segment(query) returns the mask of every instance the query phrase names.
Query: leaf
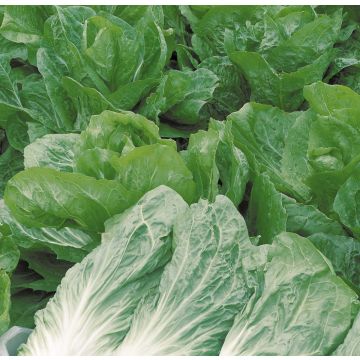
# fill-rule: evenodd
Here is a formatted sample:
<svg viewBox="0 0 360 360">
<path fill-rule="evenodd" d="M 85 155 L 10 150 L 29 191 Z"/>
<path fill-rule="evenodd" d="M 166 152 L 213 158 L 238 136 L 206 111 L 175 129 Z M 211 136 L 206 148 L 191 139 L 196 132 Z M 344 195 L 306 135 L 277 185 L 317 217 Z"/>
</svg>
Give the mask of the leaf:
<svg viewBox="0 0 360 360">
<path fill-rule="evenodd" d="M 128 190 L 118 182 L 109 180 L 98 180 L 79 174 L 61 172 L 48 168 L 30 168 L 14 176 L 7 184 L 4 197 L 6 204 L 17 221 L 28 227 L 81 227 L 96 232 L 102 232 L 104 221 L 116 214 L 121 212 L 136 202 L 138 195 Z"/>
<path fill-rule="evenodd" d="M 73 265 L 72 263 L 60 260 L 57 260 L 55 255 L 46 251 L 22 249 L 21 252 L 21 258 L 26 261 L 30 269 L 31 269 L 41 276 L 42 279 L 29 284 L 25 287 L 35 290 L 42 290 L 47 292 L 51 292 L 56 291 L 56 289 L 68 269 Z"/>
<path fill-rule="evenodd" d="M 237 112 L 231 114 L 227 117 L 227 121 L 231 122 L 231 127 L 235 145 L 243 151 L 249 163 L 250 169 L 250 174 L 252 179 L 260 173 L 266 173 L 277 188 L 282 191 L 300 200 L 306 200 L 309 196 L 309 192 L 305 185 L 300 181 L 294 181 L 291 174 L 295 171 L 290 167 L 289 169 L 282 163 L 285 150 L 288 151 L 286 143 L 289 135 L 293 126 L 297 125 L 297 121 L 301 117 L 302 121 L 306 121 L 306 116 L 299 112 L 287 113 L 275 107 L 250 102 Z M 292 160 L 296 161 L 303 161 L 304 152 L 302 146 L 299 156 Z M 292 179 L 288 182 L 287 178 Z"/>
<path fill-rule="evenodd" d="M 76 262 L 81 261 L 84 256 L 99 243 L 98 235 L 78 229 L 64 227 L 59 229 L 42 227 L 43 228 L 29 228 L 14 219 L 11 215 L 3 200 L 0 200 L 0 231 L 5 237 L 9 237 L 18 246 L 22 248 L 33 248 L 50 249 L 56 254 L 58 259 L 65 260 L 72 262 Z"/>
<path fill-rule="evenodd" d="M 192 171 L 197 188 L 198 197 L 208 199 L 212 202 L 219 193 L 224 194 L 234 202 L 235 206 L 239 205 L 243 197 L 248 179 L 248 163 L 243 153 L 234 146 L 230 123 L 225 123 L 211 119 L 209 125 L 209 130 L 206 132 L 201 130 L 196 133 L 191 134 L 187 150 L 182 152 L 182 155 L 188 168 Z"/>
<path fill-rule="evenodd" d="M 171 188 L 180 194 L 188 203 L 192 203 L 195 199 L 195 184 L 192 174 L 185 164 L 181 157 L 172 146 L 156 144 L 137 147 L 125 155 L 119 158 L 112 158 L 111 162 L 116 172 L 116 181 L 120 183 L 124 188 L 130 189 L 136 194 L 144 194 L 148 191 L 155 188 L 160 185 L 165 185 Z"/>
<path fill-rule="evenodd" d="M 9 273 L 15 269 L 19 260 L 20 254 L 20 252 L 17 247 L 15 243 L 9 237 L 0 235 L 0 269 L 5 271 Z"/>
<path fill-rule="evenodd" d="M 216 164 L 216 154 L 219 142 L 219 137 L 217 132 L 210 128 L 207 132 L 201 130 L 196 133 L 191 135 L 190 138 L 187 150 L 183 154 L 187 166 L 193 174 L 194 180 L 196 184 L 198 198 L 208 199 L 213 202 L 218 192 L 219 171 Z"/>
<path fill-rule="evenodd" d="M 312 169 L 306 181 L 315 196 L 314 202 L 318 204 L 319 208 L 323 211 L 330 214 L 332 213 L 332 207 L 336 194 L 339 189 L 358 166 L 359 160 L 358 151 L 360 150 L 358 138 L 359 138 L 359 126 L 358 122 L 359 110 L 357 103 L 359 95 L 349 89 L 342 86 L 331 86 L 320 82 L 304 88 L 304 95 L 309 102 L 313 110 L 318 114 L 316 120 L 312 123 L 309 134 L 309 142 L 308 155 Z"/>
<path fill-rule="evenodd" d="M 266 175 L 260 175 L 255 180 L 252 188 L 249 206 L 249 213 L 248 226 L 251 235 L 260 235 L 259 244 L 271 244 L 274 237 L 280 233 L 286 231 L 287 215 L 286 210 L 283 205 L 281 194 L 276 190 L 274 185 Z"/>
<path fill-rule="evenodd" d="M 277 106 L 287 111 L 293 111 L 299 108 L 304 100 L 302 93 L 303 87 L 314 82 L 321 80 L 332 58 L 332 52 L 328 51 L 317 58 L 314 62 L 299 68 L 292 72 L 286 73 L 277 73 L 275 69 L 257 52 L 235 52 L 230 54 L 230 59 L 241 71 L 250 85 L 251 91 L 251 100 Z"/>
<path fill-rule="evenodd" d="M 22 154 L 11 147 L 8 147 L 5 152 L 0 155 L 0 166 L 1 170 L 0 177 L 0 196 L 3 196 L 6 184 L 9 179 L 18 172 L 22 170 L 24 165 L 23 164 L 24 159 Z"/>
<path fill-rule="evenodd" d="M 250 301 L 246 310 L 238 315 L 231 330 L 228 334 L 220 355 L 324 355 L 331 354 L 344 339 L 358 309 L 356 301 L 357 296 L 344 282 L 335 275 L 327 259 L 306 239 L 290 233 L 283 233 L 275 239 L 269 254 L 269 262 L 265 275 L 263 292 Z M 275 320 L 278 326 L 272 326 Z"/>
<path fill-rule="evenodd" d="M 359 356 L 360 352 L 359 333 L 360 335 L 360 316 L 359 313 L 355 320 L 344 341 L 336 350 L 332 355 L 339 356 Z"/>
<path fill-rule="evenodd" d="M 203 200 L 191 206 L 189 211 L 176 222 L 174 228 L 174 241 L 175 251 L 161 278 L 159 293 L 151 295 L 140 302 L 129 332 L 115 354 L 120 355 L 185 355 L 217 355 L 227 331 L 231 326 L 234 314 L 244 307 L 253 291 L 247 283 L 247 275 L 241 261 L 246 255 L 251 244 L 249 240 L 245 223 L 243 219 L 229 199 L 223 196 L 218 196 L 213 204 Z"/>
<path fill-rule="evenodd" d="M 124 148 L 130 144 L 134 147 L 139 147 L 145 145 L 160 143 L 171 145 L 175 148 L 175 143 L 170 140 L 161 139 L 159 133 L 159 129 L 155 124 L 139 114 L 128 112 L 121 112 L 105 111 L 100 114 L 92 116 L 88 127 L 82 132 L 80 145 L 82 150 L 98 148 L 111 150 L 120 154 L 124 153 Z"/>
<path fill-rule="evenodd" d="M 309 236 L 309 240 L 330 260 L 336 274 L 342 278 L 349 286 L 353 287 L 356 292 L 359 293 L 360 285 L 360 277 L 358 272 L 358 268 L 360 260 L 360 242 L 353 238 L 342 235 L 335 235 L 331 233 L 323 233 L 319 232 Z"/>
<path fill-rule="evenodd" d="M 237 70 L 234 64 L 232 64 L 228 57 L 213 56 L 206 59 L 200 63 L 198 68 L 204 68 L 213 72 L 219 79 L 219 85 L 215 88 L 210 106 L 212 107 L 211 111 L 212 115 L 218 119 L 222 119 L 232 112 L 239 110 L 249 99 L 249 91 L 248 86 L 244 78 Z"/>
<path fill-rule="evenodd" d="M 5 271 L 1 270 L 0 271 L 0 334 L 3 334 L 7 329 L 9 325 L 10 319 L 9 315 L 10 305 L 10 281 L 9 277 Z"/>
<path fill-rule="evenodd" d="M 149 96 L 146 101 L 140 109 L 140 113 L 152 120 L 158 121 L 160 115 L 169 120 L 176 123 L 191 125 L 196 124 L 207 119 L 207 111 L 205 106 L 211 99 L 218 84 L 218 77 L 208 69 L 199 69 L 193 72 L 189 71 L 184 71 L 170 70 L 162 79 L 156 91 Z"/>
<path fill-rule="evenodd" d="M 186 210 L 186 204 L 175 192 L 165 187 L 159 187 L 146 195 L 133 207 L 124 213 L 113 218 L 107 222 L 102 244 L 91 253 L 81 262 L 68 271 L 54 297 L 50 300 L 45 309 L 37 313 L 35 321 L 36 327 L 24 347 L 20 350 L 20 354 L 37 355 L 44 354 L 79 354 L 105 354 L 116 348 L 128 331 L 136 305 L 147 292 L 159 283 L 160 272 L 156 270 L 170 259 L 171 231 L 175 218 Z"/>
<path fill-rule="evenodd" d="M 69 71 L 63 61 L 58 57 L 54 51 L 46 48 L 40 48 L 37 53 L 37 67 L 42 76 L 50 102 L 54 112 L 56 127 L 62 132 L 72 130 L 75 119 L 73 105 L 66 93 L 65 89 L 62 88 L 61 83 L 63 76 L 67 75 Z"/>
<path fill-rule="evenodd" d="M 11 321 L 10 326 L 19 326 L 27 328 L 34 328 L 34 314 L 39 310 L 45 307 L 46 304 L 49 299 L 49 295 L 47 295 L 43 292 L 39 291 L 32 291 L 27 289 L 20 292 L 11 296 L 11 302 L 10 317 Z"/>
<path fill-rule="evenodd" d="M 36 140 L 27 146 L 24 150 L 24 164 L 25 168 L 42 167 L 52 168 L 56 170 L 63 171 L 72 172 L 74 167 L 74 158 L 76 150 L 76 147 L 79 143 L 81 137 L 77 134 L 48 134 L 41 138 Z"/>
<path fill-rule="evenodd" d="M 2 35 L 10 41 L 21 43 L 39 43 L 42 37 L 44 22 L 51 11 L 52 7 L 48 6 L 34 6 L 30 7 L 26 6 L 6 6 L 5 9 L 4 16 L 0 30 Z"/>
<path fill-rule="evenodd" d="M 249 179 L 249 164 L 243 152 L 234 145 L 234 139 L 231 130 L 231 122 L 220 122 L 211 119 L 209 125 L 209 129 L 217 129 L 219 136 L 219 142 L 216 154 L 216 162 L 219 170 L 221 183 L 220 188 L 220 193 L 226 195 L 237 207 L 241 202 L 245 192 L 246 185 Z"/>
<path fill-rule="evenodd" d="M 352 174 L 339 189 L 336 195 L 333 206 L 334 211 L 338 214 L 340 221 L 347 227 L 351 230 L 356 237 L 359 237 L 360 233 L 360 215 L 358 212 L 358 208 L 359 186 L 359 172 L 357 171 Z"/>
</svg>

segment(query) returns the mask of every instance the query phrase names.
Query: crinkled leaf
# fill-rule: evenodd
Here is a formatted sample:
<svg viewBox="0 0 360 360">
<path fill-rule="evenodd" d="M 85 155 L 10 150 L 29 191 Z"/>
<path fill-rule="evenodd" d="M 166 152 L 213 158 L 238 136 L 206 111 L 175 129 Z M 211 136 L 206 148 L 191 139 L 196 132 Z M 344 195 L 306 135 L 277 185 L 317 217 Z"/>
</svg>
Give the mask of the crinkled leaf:
<svg viewBox="0 0 360 360">
<path fill-rule="evenodd" d="M 213 204 L 203 200 L 191 206 L 190 210 L 174 224 L 174 242 L 175 250 L 170 263 L 166 266 L 160 282 L 159 294 L 154 294 L 140 303 L 129 332 L 115 354 L 121 355 L 217 355 L 226 334 L 232 323 L 234 315 L 244 307 L 253 291 L 247 283 L 247 276 L 243 267 L 242 261 L 251 245 L 244 220 L 229 199 L 223 196 L 218 196 Z"/>
<path fill-rule="evenodd" d="M 76 150 L 80 140 L 80 135 L 76 134 L 49 134 L 33 142 L 24 149 L 24 164 L 25 168 L 38 167 L 47 167 L 62 171 L 72 172 L 74 167 L 74 158 Z"/>
<path fill-rule="evenodd" d="M 109 354 L 122 340 L 128 331 L 136 305 L 148 291 L 158 285 L 161 272 L 155 270 L 168 261 L 170 257 L 172 227 L 176 217 L 187 209 L 186 203 L 172 190 L 165 187 L 160 187 L 143 196 L 139 203 L 122 214 L 114 217 L 107 224 L 102 243 L 80 263 L 71 268 L 63 279 L 54 297 L 50 300 L 45 309 L 37 313 L 35 321 L 36 328 L 19 354 L 43 355 Z"/>
<path fill-rule="evenodd" d="M 265 275 L 263 291 L 259 297 L 250 301 L 246 310 L 238 315 L 231 330 L 228 334 L 220 355 L 326 355 L 331 354 L 345 337 L 351 325 L 359 306 L 356 302 L 357 295 L 339 278 L 335 275 L 327 259 L 306 239 L 291 233 L 282 233 L 274 241 L 269 254 L 269 262 Z M 278 326 L 273 326 L 275 321 Z"/>
<path fill-rule="evenodd" d="M 99 180 L 80 174 L 61 172 L 48 168 L 30 168 L 14 176 L 7 184 L 4 197 L 6 204 L 17 221 L 28 227 L 61 227 L 65 226 L 75 227 L 79 226 L 96 232 L 102 232 L 104 221 L 114 215 L 121 212 L 136 202 L 139 196 L 131 190 L 127 190 L 123 185 L 116 181 L 106 180 Z"/>
</svg>

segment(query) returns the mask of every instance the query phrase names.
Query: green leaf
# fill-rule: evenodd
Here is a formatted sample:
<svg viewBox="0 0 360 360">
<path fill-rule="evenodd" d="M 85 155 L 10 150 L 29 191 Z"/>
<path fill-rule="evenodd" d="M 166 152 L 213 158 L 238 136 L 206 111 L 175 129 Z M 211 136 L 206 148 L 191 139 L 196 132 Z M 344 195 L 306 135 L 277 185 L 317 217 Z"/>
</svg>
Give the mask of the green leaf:
<svg viewBox="0 0 360 360">
<path fill-rule="evenodd" d="M 11 147 L 8 147 L 5 152 L 0 155 L 0 166 L 1 170 L 0 177 L 0 196 L 2 196 L 4 192 L 7 181 L 18 172 L 22 170 L 24 165 L 23 164 L 24 160 L 22 154 Z"/>
<path fill-rule="evenodd" d="M 213 72 L 219 79 L 219 85 L 215 88 L 210 106 L 212 115 L 218 119 L 222 119 L 230 113 L 238 110 L 248 101 L 250 96 L 248 86 L 244 78 L 238 71 L 234 64 L 232 64 L 228 57 L 213 56 L 204 60 L 200 63 L 199 68 L 204 68 Z"/>
<path fill-rule="evenodd" d="M 75 119 L 73 105 L 65 90 L 61 85 L 62 77 L 68 74 L 68 69 L 62 60 L 56 54 L 52 49 L 40 48 L 37 53 L 37 66 L 42 76 L 50 102 L 54 112 L 56 126 L 60 131 L 72 130 Z"/>
<path fill-rule="evenodd" d="M 131 190 L 127 190 L 123 185 L 116 181 L 106 180 L 98 180 L 79 174 L 61 172 L 48 168 L 30 168 L 14 176 L 7 184 L 4 196 L 5 202 L 15 219 L 24 225 L 30 227 L 59 227 L 66 226 L 75 227 L 79 226 L 100 233 L 103 229 L 104 221 L 113 215 L 121 212 L 136 202 L 139 196 Z"/>
<path fill-rule="evenodd" d="M 210 199 L 210 201 L 214 201 L 218 191 L 219 171 L 216 164 L 216 154 L 219 142 L 219 137 L 217 132 L 210 128 L 207 132 L 201 130 L 196 133 L 191 135 L 189 141 L 188 148 L 183 154 L 187 167 L 191 170 L 196 184 L 198 198 Z"/>
<path fill-rule="evenodd" d="M 27 289 L 11 296 L 11 300 L 10 319 L 11 321 L 10 326 L 19 326 L 29 328 L 34 328 L 34 314 L 39 310 L 45 307 L 46 304 L 49 299 L 49 295 L 43 292 L 39 291 L 32 291 Z"/>
<path fill-rule="evenodd" d="M 360 237 L 360 215 L 358 211 L 358 200 L 360 195 L 359 190 L 360 192 L 359 180 L 360 174 L 358 170 L 352 174 L 344 183 L 339 189 L 336 195 L 333 206 L 334 211 L 338 214 L 340 221 L 347 227 L 351 230 L 356 237 Z"/>
<path fill-rule="evenodd" d="M 360 313 L 359 313 L 355 320 L 344 341 L 336 350 L 332 355 L 339 356 L 359 356 L 360 352 Z"/>
<path fill-rule="evenodd" d="M 105 111 L 100 114 L 92 116 L 88 127 L 81 133 L 81 150 L 98 148 L 111 150 L 120 154 L 124 153 L 124 149 L 130 142 L 135 147 L 159 143 L 170 144 L 175 148 L 175 143 L 169 140 L 160 139 L 159 129 L 155 124 L 139 114 L 128 112 L 122 112 L 118 113 L 110 111 Z"/>
<path fill-rule="evenodd" d="M 66 271 L 74 264 L 65 261 L 57 260 L 55 255 L 46 251 L 33 250 L 25 249 L 21 249 L 21 258 L 27 262 L 29 269 L 35 271 L 42 279 L 27 283 L 25 288 L 29 288 L 33 290 L 40 290 L 48 292 L 56 291 L 57 286 L 59 285 L 61 280 L 65 275 Z"/>
<path fill-rule="evenodd" d="M 5 271 L 1 270 L 0 271 L 0 334 L 3 334 L 7 329 L 9 325 L 10 319 L 9 315 L 10 307 L 10 281 L 9 277 Z"/>
<path fill-rule="evenodd" d="M 335 235 L 331 233 L 324 233 L 318 232 L 308 237 L 314 245 L 330 260 L 336 274 L 342 278 L 348 285 L 353 287 L 356 292 L 359 293 L 360 285 L 360 277 L 358 269 L 360 258 L 360 242 L 353 238 L 342 235 Z"/>
<path fill-rule="evenodd" d="M 304 94 L 313 110 L 318 114 L 316 120 L 312 123 L 309 134 L 309 140 L 308 155 L 312 169 L 311 173 L 306 181 L 315 196 L 314 202 L 316 202 L 321 210 L 331 214 L 332 212 L 332 205 L 337 192 L 340 187 L 358 166 L 360 146 L 359 139 L 360 131 L 358 120 L 360 107 L 357 104 L 360 96 L 348 88 L 341 86 L 332 86 L 319 82 L 304 88 Z"/>
<path fill-rule="evenodd" d="M 251 89 L 251 100 L 277 106 L 287 111 L 293 111 L 299 108 L 304 100 L 303 93 L 303 87 L 314 82 L 321 80 L 332 58 L 332 51 L 327 51 L 315 60 L 314 62 L 297 69 L 295 71 L 287 73 L 279 73 L 265 60 L 263 56 L 256 52 L 238 52 L 230 53 L 230 59 L 241 71 L 250 85 Z"/>
<path fill-rule="evenodd" d="M 247 281 L 247 274 L 241 260 L 246 256 L 251 246 L 244 220 L 229 199 L 223 196 L 218 196 L 213 204 L 203 200 L 191 206 L 189 211 L 176 222 L 174 228 L 174 241 L 175 250 L 170 263 L 166 266 L 160 282 L 159 293 L 152 294 L 141 302 L 136 312 L 129 332 L 115 354 L 120 355 L 145 355 L 149 356 L 170 355 L 218 355 L 225 336 L 232 324 L 234 315 L 243 309 L 253 292 Z"/>
<path fill-rule="evenodd" d="M 130 189 L 136 194 L 142 195 L 160 185 L 165 185 L 177 191 L 189 204 L 195 200 L 196 189 L 192 174 L 185 164 L 182 158 L 172 146 L 156 144 L 137 147 L 125 155 L 119 158 L 112 158 L 111 162 L 116 172 L 116 180 L 125 188 Z"/>
<path fill-rule="evenodd" d="M 306 239 L 292 233 L 283 233 L 276 238 L 269 251 L 269 261 L 265 275 L 263 292 L 249 302 L 246 310 L 238 315 L 231 330 L 228 334 L 220 354 L 222 355 L 327 355 L 332 353 L 345 337 L 359 307 L 356 294 L 339 278 L 335 275 L 327 259 Z M 273 326 L 275 321 L 278 326 Z"/>
<path fill-rule="evenodd" d="M 2 236 L 0 232 L 0 269 L 5 271 L 9 273 L 13 271 L 16 267 L 19 260 L 20 254 L 20 252 L 18 248 L 14 242 L 10 237 L 6 236 Z"/>
<path fill-rule="evenodd" d="M 209 128 L 218 131 L 219 137 L 219 142 L 216 154 L 216 163 L 219 170 L 221 183 L 220 188 L 220 193 L 225 195 L 232 200 L 235 206 L 238 206 L 242 201 L 247 183 L 249 179 L 249 164 L 243 152 L 234 145 L 234 139 L 231 130 L 232 122 L 223 122 L 217 121 L 210 119 Z"/>
<path fill-rule="evenodd" d="M 24 164 L 25 168 L 40 167 L 46 167 L 61 171 L 72 172 L 74 167 L 74 158 L 80 139 L 80 135 L 76 134 L 49 134 L 36 140 L 27 146 L 24 150 Z"/>
<path fill-rule="evenodd" d="M 208 119 L 208 111 L 205 106 L 211 99 L 215 90 L 218 85 L 218 78 L 212 71 L 205 69 L 199 69 L 193 72 L 191 71 L 184 71 L 170 70 L 162 79 L 156 91 L 147 98 L 145 104 L 140 108 L 140 112 L 145 116 L 157 122 L 160 115 L 167 119 L 176 123 L 192 125 Z"/>
<path fill-rule="evenodd" d="M 28 43 L 33 44 L 39 43 L 42 37 L 43 33 L 44 22 L 51 12 L 53 7 L 49 6 L 18 6 L 6 6 L 5 9 L 4 16 L 0 30 L 2 35 L 9 40 L 14 42 L 27 44 Z"/>
<path fill-rule="evenodd" d="M 165 187 L 160 187 L 145 195 L 136 205 L 122 214 L 114 217 L 107 222 L 102 244 L 91 253 L 81 262 L 68 271 L 54 297 L 41 312 L 37 313 L 35 321 L 36 327 L 20 353 L 24 355 L 77 354 L 108 354 L 117 347 L 128 331 L 137 304 L 148 291 L 158 285 L 161 272 L 155 271 L 170 259 L 171 233 L 175 218 L 186 210 L 186 204 L 175 192 Z"/>
<path fill-rule="evenodd" d="M 300 181 L 296 181 L 291 175 L 294 171 L 291 167 L 288 169 L 285 162 L 282 164 L 285 150 L 288 151 L 287 138 L 291 132 L 292 127 L 296 125 L 299 118 L 301 117 L 302 121 L 306 121 L 306 117 L 300 112 L 287 113 L 277 108 L 262 104 L 252 103 L 248 103 L 239 111 L 231 114 L 227 117 L 227 121 L 231 122 L 231 127 L 234 138 L 234 144 L 244 152 L 249 163 L 252 180 L 257 175 L 265 172 L 278 189 L 300 200 L 306 200 L 309 196 L 309 192 L 305 185 Z M 298 156 L 293 161 L 303 161 L 304 152 L 302 144 Z"/>
<path fill-rule="evenodd" d="M 274 184 L 269 179 L 266 175 L 260 175 L 255 180 L 252 188 L 249 206 L 249 216 L 248 223 L 250 234 L 255 235 L 260 235 L 259 244 L 271 244 L 275 236 L 286 230 L 287 214 L 282 202 L 282 196 L 275 188 Z"/>
<path fill-rule="evenodd" d="M 65 260 L 72 262 L 76 262 L 81 261 L 84 256 L 100 242 L 96 234 L 76 229 L 64 227 L 59 229 L 53 228 L 29 228 L 18 222 L 11 215 L 3 200 L 0 200 L 0 233 L 3 233 L 4 237 L 9 237 L 18 247 L 27 249 L 32 248 L 50 249 L 56 254 L 58 259 Z"/>
<path fill-rule="evenodd" d="M 187 149 L 182 154 L 188 168 L 192 171 L 197 188 L 198 197 L 208 199 L 212 202 L 219 193 L 224 194 L 232 200 L 236 207 L 239 205 L 243 197 L 249 173 L 247 160 L 242 152 L 234 146 L 230 122 L 224 123 L 211 119 L 208 132 L 200 130 L 196 133 L 191 135 Z"/>
</svg>

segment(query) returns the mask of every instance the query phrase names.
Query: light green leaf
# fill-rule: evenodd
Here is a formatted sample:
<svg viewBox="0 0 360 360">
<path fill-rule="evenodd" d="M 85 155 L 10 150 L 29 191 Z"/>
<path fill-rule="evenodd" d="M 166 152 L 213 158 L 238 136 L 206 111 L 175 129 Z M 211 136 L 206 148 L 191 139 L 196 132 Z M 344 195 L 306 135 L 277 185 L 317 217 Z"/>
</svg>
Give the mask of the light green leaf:
<svg viewBox="0 0 360 360">
<path fill-rule="evenodd" d="M 25 168 L 38 167 L 46 167 L 61 171 L 72 172 L 74 167 L 74 158 L 80 139 L 80 135 L 76 134 L 48 134 L 43 137 L 38 139 L 27 146 L 24 150 L 24 164 Z"/>
<path fill-rule="evenodd" d="M 184 71 L 170 70 L 162 79 L 156 91 L 147 98 L 145 104 L 140 108 L 140 112 L 145 116 L 157 122 L 160 115 L 167 119 L 176 123 L 192 125 L 208 119 L 208 112 L 205 105 L 212 99 L 213 93 L 218 85 L 218 78 L 212 71 L 205 69 L 199 69 L 195 71 Z"/>
<path fill-rule="evenodd" d="M 336 195 L 333 206 L 334 211 L 338 214 L 340 221 L 347 227 L 351 230 L 356 237 L 360 237 L 360 214 L 358 211 L 358 203 L 360 187 L 359 182 L 360 174 L 358 170 L 352 174 L 339 189 Z"/>
<path fill-rule="evenodd" d="M 149 356 L 170 355 L 217 355 L 226 334 L 232 323 L 234 315 L 244 307 L 253 291 L 247 283 L 247 275 L 242 263 L 251 245 L 244 220 L 229 199 L 223 196 L 218 196 L 213 204 L 203 200 L 191 206 L 189 211 L 176 222 L 174 228 L 174 240 L 175 251 L 161 278 L 159 293 L 150 295 L 139 305 L 129 332 L 115 354 L 120 355 L 145 355 Z"/>
<path fill-rule="evenodd" d="M 156 144 L 137 147 L 125 155 L 119 158 L 112 158 L 111 162 L 116 172 L 116 181 L 120 183 L 125 189 L 130 189 L 135 193 L 141 195 L 154 188 L 160 185 L 166 185 L 178 192 L 188 203 L 192 203 L 195 199 L 196 193 L 195 183 L 191 172 L 186 166 L 182 158 L 172 146 Z"/>
<path fill-rule="evenodd" d="M 360 352 L 360 313 L 359 313 L 354 322 L 344 341 L 336 350 L 332 355 L 339 356 L 359 356 Z"/>
<path fill-rule="evenodd" d="M 11 238 L 14 243 L 21 248 L 49 248 L 56 254 L 58 259 L 65 260 L 72 262 L 76 262 L 81 261 L 84 256 L 99 243 L 100 240 L 96 234 L 77 229 L 64 227 L 59 229 L 42 227 L 43 228 L 29 228 L 18 222 L 11 215 L 3 200 L 0 200 L 0 232 L 6 237 Z"/>
<path fill-rule="evenodd" d="M 282 233 L 275 240 L 270 250 L 269 261 L 265 275 L 263 291 L 258 298 L 254 297 L 248 304 L 247 310 L 238 315 L 231 330 L 228 334 L 220 355 L 324 355 L 331 354 L 345 337 L 359 308 L 356 294 L 339 278 L 335 275 L 327 259 L 306 239 L 292 233 Z M 273 326 L 275 321 L 278 326 Z"/>
<path fill-rule="evenodd" d="M 28 227 L 59 227 L 66 226 L 75 227 L 79 226 L 100 233 L 103 229 L 104 221 L 114 215 L 123 211 L 136 202 L 140 196 L 127 189 L 117 181 L 105 180 L 99 180 L 79 174 L 61 172 L 48 168 L 30 168 L 14 176 L 7 184 L 4 197 L 6 204 L 17 221 Z"/>
<path fill-rule="evenodd" d="M 271 244 L 274 237 L 280 233 L 286 230 L 287 213 L 283 205 L 281 195 L 275 188 L 273 184 L 266 175 L 260 175 L 255 180 L 252 188 L 249 206 L 249 217 L 248 222 L 249 230 L 252 235 L 260 235 L 259 244 Z"/>
<path fill-rule="evenodd" d="M 44 310 L 37 313 L 35 321 L 36 328 L 20 352 L 23 355 L 85 355 L 109 354 L 117 347 L 128 331 L 136 305 L 148 291 L 158 285 L 161 272 L 155 271 L 170 259 L 171 233 L 175 218 L 186 210 L 186 204 L 175 192 L 165 187 L 160 187 L 145 195 L 136 205 L 122 214 L 116 216 L 107 222 L 102 244 L 91 253 L 81 262 L 68 271 L 56 293 Z"/>
<path fill-rule="evenodd" d="M 1 270 L 0 271 L 0 334 L 3 334 L 7 329 L 9 325 L 10 319 L 9 315 L 10 307 L 10 281 L 9 277 L 5 271 Z"/>
<path fill-rule="evenodd" d="M 0 269 L 5 271 L 9 273 L 13 271 L 16 267 L 19 260 L 20 254 L 20 252 L 18 248 L 14 242 L 10 237 L 6 236 L 2 236 L 0 232 Z"/>
<path fill-rule="evenodd" d="M 288 194 L 300 200 L 306 200 L 309 196 L 309 192 L 305 185 L 300 181 L 296 181 L 292 180 L 288 183 L 287 178 L 294 178 L 287 174 L 295 171 L 290 167 L 289 170 L 285 167 L 286 163 L 281 164 L 284 156 L 284 150 L 288 151 L 286 144 L 286 140 L 292 128 L 301 116 L 305 122 L 306 119 L 301 112 L 297 112 L 287 113 L 277 108 L 262 104 L 253 103 L 249 103 L 237 112 L 230 114 L 226 120 L 231 122 L 231 128 L 234 139 L 234 144 L 244 152 L 249 163 L 252 178 L 261 173 L 266 173 L 274 184 L 279 190 Z M 294 161 L 303 161 L 303 156 L 305 156 L 302 145 L 299 152 L 299 158 L 294 159 Z"/>
</svg>

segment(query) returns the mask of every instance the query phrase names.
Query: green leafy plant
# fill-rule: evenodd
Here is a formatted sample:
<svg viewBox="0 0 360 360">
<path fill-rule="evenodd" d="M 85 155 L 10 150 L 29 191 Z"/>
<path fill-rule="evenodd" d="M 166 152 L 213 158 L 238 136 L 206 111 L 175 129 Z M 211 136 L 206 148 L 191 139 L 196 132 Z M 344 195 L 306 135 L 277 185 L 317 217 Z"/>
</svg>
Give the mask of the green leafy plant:
<svg viewBox="0 0 360 360">
<path fill-rule="evenodd" d="M 0 6 L 0 355 L 72 355 L 360 355 L 360 212 L 360 85 L 359 10 L 351 6 L 261 6 L 163 5 L 31 6 Z"/>
</svg>

